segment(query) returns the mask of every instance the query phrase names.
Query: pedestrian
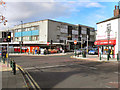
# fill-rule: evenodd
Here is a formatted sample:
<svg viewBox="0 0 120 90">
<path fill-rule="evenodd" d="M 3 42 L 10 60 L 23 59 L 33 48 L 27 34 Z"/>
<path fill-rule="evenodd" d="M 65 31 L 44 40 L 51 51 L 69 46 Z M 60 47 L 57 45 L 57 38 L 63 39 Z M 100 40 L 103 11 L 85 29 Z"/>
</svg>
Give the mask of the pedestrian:
<svg viewBox="0 0 120 90">
<path fill-rule="evenodd" d="M 60 49 L 60 53 L 62 53 L 62 46 Z"/>
<path fill-rule="evenodd" d="M 108 49 L 109 58 L 112 58 L 110 57 L 111 49 Z"/>
</svg>

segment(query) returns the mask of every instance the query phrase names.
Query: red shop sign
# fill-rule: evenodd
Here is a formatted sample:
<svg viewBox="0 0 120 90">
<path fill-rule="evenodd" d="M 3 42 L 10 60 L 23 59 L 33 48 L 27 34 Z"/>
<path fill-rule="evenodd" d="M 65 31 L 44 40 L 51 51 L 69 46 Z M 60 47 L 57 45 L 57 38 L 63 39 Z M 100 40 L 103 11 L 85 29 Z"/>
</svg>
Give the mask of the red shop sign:
<svg viewBox="0 0 120 90">
<path fill-rule="evenodd" d="M 108 40 L 98 40 L 94 42 L 94 45 L 108 45 Z M 116 45 L 116 40 L 109 40 L 109 45 Z"/>
</svg>

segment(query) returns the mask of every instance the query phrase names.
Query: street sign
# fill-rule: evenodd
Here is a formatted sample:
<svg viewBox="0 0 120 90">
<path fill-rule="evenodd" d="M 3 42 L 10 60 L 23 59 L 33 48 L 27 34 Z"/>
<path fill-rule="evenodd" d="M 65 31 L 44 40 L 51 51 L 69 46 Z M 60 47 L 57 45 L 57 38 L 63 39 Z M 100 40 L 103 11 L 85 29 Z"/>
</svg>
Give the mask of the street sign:
<svg viewBox="0 0 120 90">
<path fill-rule="evenodd" d="M 47 46 L 49 46 L 49 42 L 47 42 Z"/>
<path fill-rule="evenodd" d="M 74 42 L 75 46 L 77 43 L 76 39 Z"/>
</svg>

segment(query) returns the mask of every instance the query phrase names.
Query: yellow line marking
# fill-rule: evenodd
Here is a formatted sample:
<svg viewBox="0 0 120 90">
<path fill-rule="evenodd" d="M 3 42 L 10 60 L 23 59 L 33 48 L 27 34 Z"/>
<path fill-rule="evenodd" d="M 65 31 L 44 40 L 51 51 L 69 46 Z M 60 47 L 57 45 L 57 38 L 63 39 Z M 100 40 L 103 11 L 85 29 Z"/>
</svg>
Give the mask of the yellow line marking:
<svg viewBox="0 0 120 90">
<path fill-rule="evenodd" d="M 37 83 L 35 81 L 30 74 L 26 71 L 26 72 L 33 81 L 34 83 L 37 87 L 38 88 L 40 89 L 38 90 L 42 90 L 41 89 Z M 17 67 L 18 67 L 23 71 L 25 72 L 23 68 L 21 66 L 17 65 Z M 32 83 L 31 83 L 32 85 L 34 84 Z"/>
</svg>

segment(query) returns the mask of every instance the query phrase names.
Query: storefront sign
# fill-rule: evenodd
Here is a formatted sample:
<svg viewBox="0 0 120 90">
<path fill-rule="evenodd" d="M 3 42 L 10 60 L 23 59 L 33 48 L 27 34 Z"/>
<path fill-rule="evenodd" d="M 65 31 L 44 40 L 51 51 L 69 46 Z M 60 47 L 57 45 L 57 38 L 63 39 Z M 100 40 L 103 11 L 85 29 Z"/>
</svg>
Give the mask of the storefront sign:
<svg viewBox="0 0 120 90">
<path fill-rule="evenodd" d="M 108 40 L 98 40 L 97 42 L 96 40 L 94 44 L 97 45 L 108 45 Z M 109 45 L 116 45 L 116 40 L 109 40 Z"/>
</svg>

